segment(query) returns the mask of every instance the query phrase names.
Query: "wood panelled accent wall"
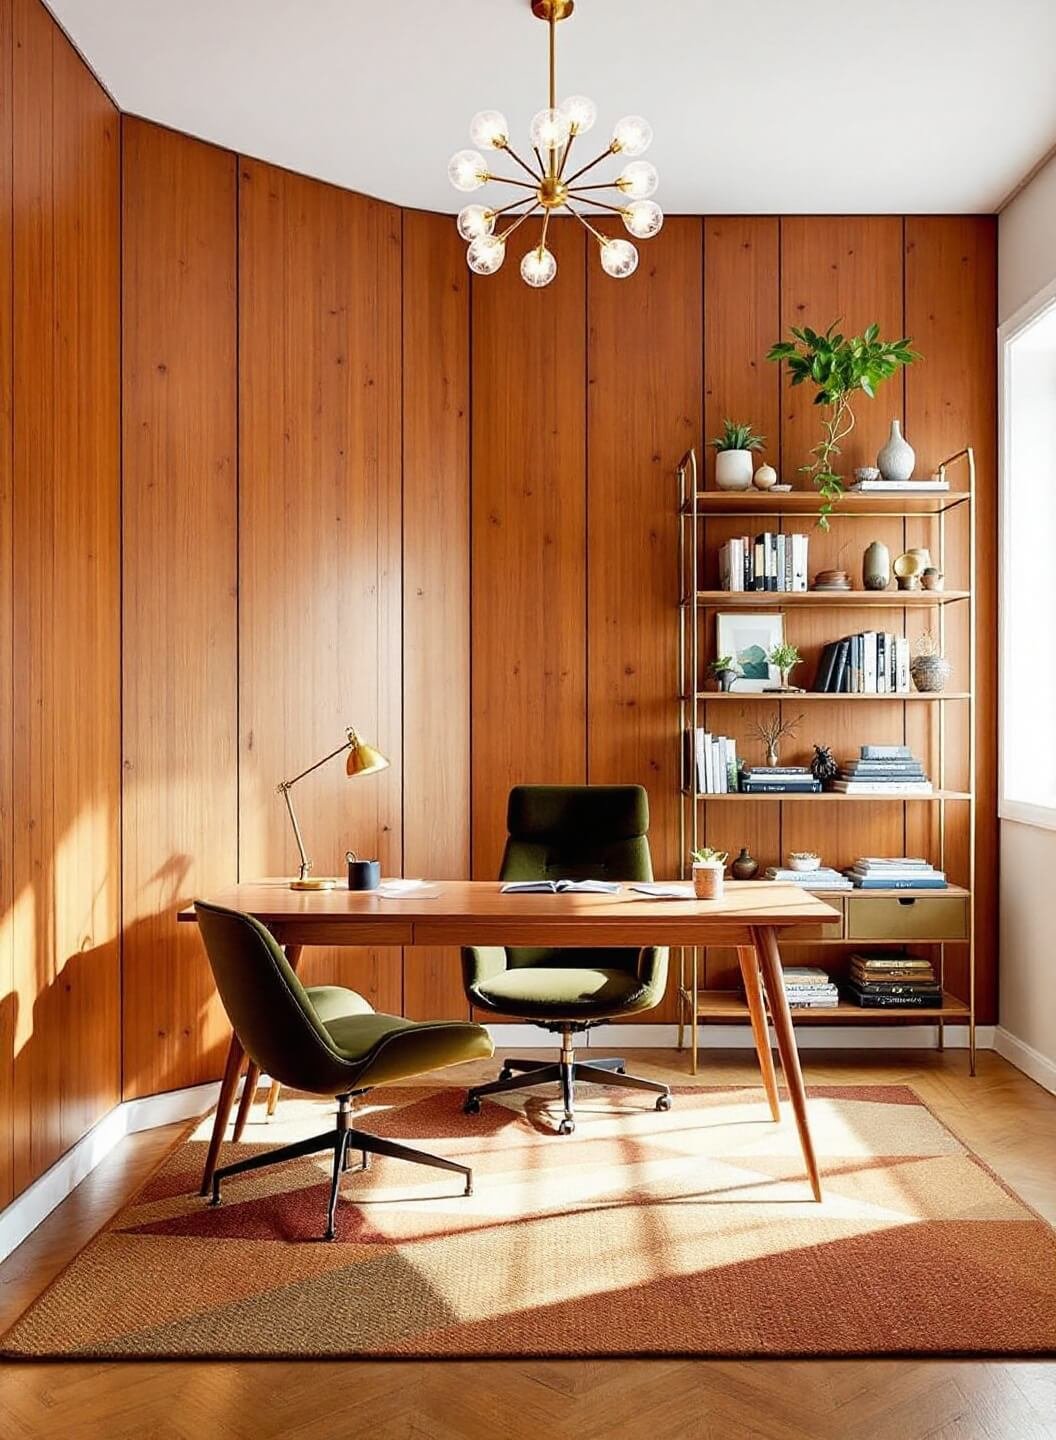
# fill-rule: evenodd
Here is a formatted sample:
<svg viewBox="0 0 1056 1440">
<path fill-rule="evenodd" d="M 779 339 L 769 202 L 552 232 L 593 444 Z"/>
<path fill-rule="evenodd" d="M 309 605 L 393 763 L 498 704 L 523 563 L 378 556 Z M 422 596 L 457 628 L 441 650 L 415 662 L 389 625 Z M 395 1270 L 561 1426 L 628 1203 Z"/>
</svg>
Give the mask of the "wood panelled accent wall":
<svg viewBox="0 0 1056 1440">
<path fill-rule="evenodd" d="M 119 837 L 120 762 L 119 747 L 119 118 L 115 109 L 38 0 L 0 0 L 0 557 L 0 1206 L 21 1192 L 120 1098 Z"/>
<path fill-rule="evenodd" d="M 492 280 L 471 280 L 450 218 L 400 210 L 130 121 L 125 144 L 126 526 L 126 627 L 142 661 L 126 645 L 126 692 L 149 674 L 152 698 L 126 697 L 126 1094 L 143 1093 L 216 1075 L 216 1016 L 205 971 L 175 941 L 174 907 L 239 868 L 244 876 L 292 870 L 295 858 L 275 782 L 324 754 L 353 722 L 393 760 L 385 775 L 346 783 L 338 762 L 297 788 L 298 811 L 319 870 L 338 870 L 346 848 L 379 852 L 387 868 L 410 875 L 493 876 L 502 850 L 506 789 L 516 781 L 639 781 L 649 787 L 657 873 L 672 873 L 678 862 L 674 465 L 689 445 L 713 435 L 726 414 L 750 420 L 769 437 L 769 453 L 792 478 L 815 438 L 809 398 L 790 393 L 764 353 L 787 323 L 868 325 L 913 335 L 925 360 L 861 410 L 846 466 L 872 459 L 894 415 L 904 421 L 924 469 L 969 440 L 979 453 L 981 594 L 980 1015 L 993 1019 L 994 977 L 993 497 L 995 492 L 994 225 L 990 218 L 812 217 L 671 218 L 628 283 L 610 282 L 578 229 L 557 225 L 558 282 L 540 293 L 524 288 L 512 262 Z M 341 977 L 382 1005 L 419 1017 L 465 1014 L 455 955 L 439 951 L 313 956 L 311 974 Z M 818 837 L 807 807 L 723 806 L 706 819 L 721 844 L 750 844 L 763 861 Z M 874 535 L 894 546 L 935 542 L 930 525 L 840 520 L 827 537 L 812 529 L 812 567 L 843 560 L 853 571 Z M 844 864 L 865 844 L 867 807 L 826 808 L 826 857 Z M 855 707 L 855 720 L 933 753 L 931 721 L 878 706 Z M 846 739 L 836 705 L 802 730 L 789 755 Z M 813 658 L 834 618 L 796 613 L 792 638 Z M 166 790 L 154 815 L 131 818 L 144 767 Z M 885 839 L 895 848 L 931 838 L 894 808 Z M 176 544 L 155 532 L 171 523 L 192 527 Z M 724 973 L 730 957 L 714 954 L 711 978 Z M 182 786 L 198 798 L 180 810 Z"/>
</svg>

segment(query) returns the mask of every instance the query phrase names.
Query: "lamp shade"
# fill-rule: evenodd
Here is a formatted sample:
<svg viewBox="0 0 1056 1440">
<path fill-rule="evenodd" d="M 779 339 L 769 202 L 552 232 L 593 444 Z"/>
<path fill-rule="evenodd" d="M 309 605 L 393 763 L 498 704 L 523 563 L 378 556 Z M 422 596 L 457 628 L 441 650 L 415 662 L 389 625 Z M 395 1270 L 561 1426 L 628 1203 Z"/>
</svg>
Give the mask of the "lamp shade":
<svg viewBox="0 0 1056 1440">
<path fill-rule="evenodd" d="M 350 736 L 349 754 L 346 766 L 346 774 L 350 777 L 358 777 L 378 772 L 388 767 L 390 762 L 382 753 L 373 747 L 362 742 L 354 732 Z"/>
</svg>

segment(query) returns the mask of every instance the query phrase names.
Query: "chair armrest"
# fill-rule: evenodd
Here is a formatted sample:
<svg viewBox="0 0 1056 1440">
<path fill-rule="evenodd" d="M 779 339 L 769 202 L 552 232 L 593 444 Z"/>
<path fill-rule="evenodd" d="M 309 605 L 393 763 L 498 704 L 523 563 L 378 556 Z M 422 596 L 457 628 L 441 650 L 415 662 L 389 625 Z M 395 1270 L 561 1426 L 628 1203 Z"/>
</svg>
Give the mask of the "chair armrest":
<svg viewBox="0 0 1056 1440">
<path fill-rule="evenodd" d="M 464 986 L 468 991 L 502 973 L 508 968 L 507 955 L 505 948 L 497 946 L 487 947 L 463 947 L 462 952 L 462 963 Z"/>
</svg>

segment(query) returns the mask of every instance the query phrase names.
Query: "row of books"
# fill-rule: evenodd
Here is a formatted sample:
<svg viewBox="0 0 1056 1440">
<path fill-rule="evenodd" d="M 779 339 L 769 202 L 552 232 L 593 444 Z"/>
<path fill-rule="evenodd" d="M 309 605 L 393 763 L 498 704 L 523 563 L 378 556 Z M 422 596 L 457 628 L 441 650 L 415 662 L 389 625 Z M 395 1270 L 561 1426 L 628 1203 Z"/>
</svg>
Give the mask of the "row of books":
<svg viewBox="0 0 1056 1440">
<path fill-rule="evenodd" d="M 945 872 L 936 869 L 924 858 L 896 857 L 861 857 L 843 873 L 854 887 L 862 890 L 879 889 L 940 889 L 949 888 Z"/>
<path fill-rule="evenodd" d="M 841 998 L 862 1008 L 911 1010 L 942 1007 L 942 992 L 931 962 L 910 956 L 877 954 L 868 956 L 857 954 L 851 956 L 849 977 L 838 983 L 821 967 L 786 967 L 783 971 L 783 987 L 789 1006 L 799 1009 L 836 1008 Z"/>
<path fill-rule="evenodd" d="M 865 745 L 860 748 L 859 757 L 840 766 L 837 776 L 830 784 L 834 793 L 865 795 L 887 795 L 924 796 L 932 793 L 932 785 L 924 770 L 922 762 L 914 757 L 909 747 L 904 745 L 881 746 Z"/>
<path fill-rule="evenodd" d="M 753 539 L 747 536 L 731 538 L 719 547 L 719 581 L 721 589 L 732 592 L 806 592 L 808 588 L 808 558 L 809 536 L 805 534 L 764 532 Z"/>
<path fill-rule="evenodd" d="M 697 727 L 694 737 L 693 764 L 697 794 L 722 794 L 736 792 L 739 787 L 738 764 L 735 738 L 716 735 Z"/>
<path fill-rule="evenodd" d="M 907 637 L 887 632 L 861 632 L 829 643 L 822 649 L 814 682 L 814 691 L 822 693 L 883 694 L 910 694 L 910 649 Z"/>
</svg>

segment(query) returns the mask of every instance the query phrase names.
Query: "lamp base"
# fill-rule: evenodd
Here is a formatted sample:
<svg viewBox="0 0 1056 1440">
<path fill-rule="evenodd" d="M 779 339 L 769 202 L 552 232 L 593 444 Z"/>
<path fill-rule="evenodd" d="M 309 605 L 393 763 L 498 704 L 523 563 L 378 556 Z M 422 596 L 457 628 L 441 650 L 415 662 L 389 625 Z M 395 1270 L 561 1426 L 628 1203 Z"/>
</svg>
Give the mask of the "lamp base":
<svg viewBox="0 0 1056 1440">
<path fill-rule="evenodd" d="M 337 881 L 331 878 L 311 877 L 304 879 L 294 879 L 289 882 L 289 888 L 294 891 L 314 892 L 331 890 L 335 888 Z"/>
</svg>

